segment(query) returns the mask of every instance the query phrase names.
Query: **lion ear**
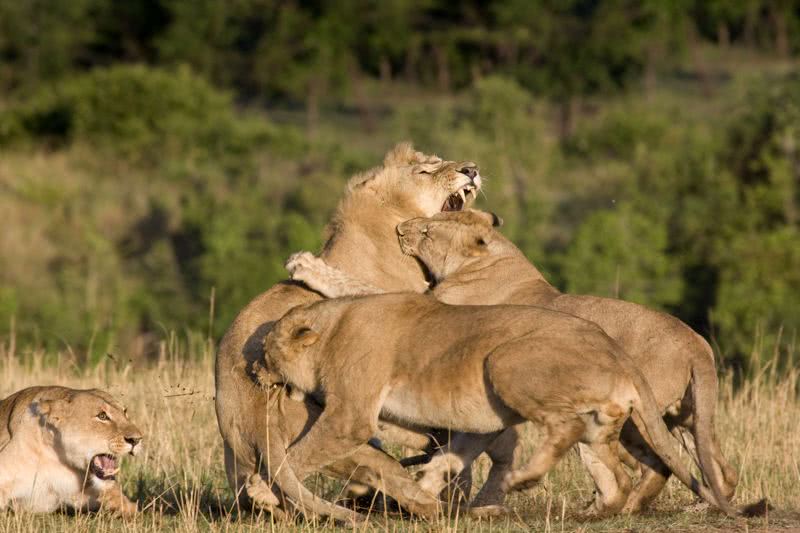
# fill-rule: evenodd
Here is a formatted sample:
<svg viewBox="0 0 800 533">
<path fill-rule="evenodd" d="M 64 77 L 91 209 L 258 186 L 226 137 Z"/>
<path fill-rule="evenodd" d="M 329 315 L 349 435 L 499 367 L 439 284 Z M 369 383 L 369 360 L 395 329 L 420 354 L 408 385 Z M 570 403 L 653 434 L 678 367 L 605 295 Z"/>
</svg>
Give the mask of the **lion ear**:
<svg viewBox="0 0 800 533">
<path fill-rule="evenodd" d="M 28 409 L 31 415 L 37 418 L 46 420 L 51 423 L 58 422 L 59 419 L 57 405 L 58 400 L 36 400 L 29 405 Z"/>
<path fill-rule="evenodd" d="M 387 153 L 384 158 L 384 167 L 392 167 L 405 166 L 417 161 L 419 157 L 417 152 L 414 149 L 411 143 L 406 141 L 398 144 Z"/>
<path fill-rule="evenodd" d="M 292 341 L 300 344 L 305 347 L 311 346 L 319 340 L 319 334 L 311 328 L 307 326 L 302 325 L 294 328 L 292 332 Z"/>
<path fill-rule="evenodd" d="M 468 245 L 467 251 L 467 255 L 471 257 L 478 257 L 487 255 L 489 252 L 489 246 L 488 246 L 490 238 L 484 235 L 479 235 L 475 237 L 473 242 Z"/>
<path fill-rule="evenodd" d="M 476 215 L 484 221 L 493 227 L 498 227 L 502 226 L 504 222 L 502 218 L 492 212 L 488 212 L 475 209 L 469 209 L 469 213 L 470 212 Z"/>
</svg>

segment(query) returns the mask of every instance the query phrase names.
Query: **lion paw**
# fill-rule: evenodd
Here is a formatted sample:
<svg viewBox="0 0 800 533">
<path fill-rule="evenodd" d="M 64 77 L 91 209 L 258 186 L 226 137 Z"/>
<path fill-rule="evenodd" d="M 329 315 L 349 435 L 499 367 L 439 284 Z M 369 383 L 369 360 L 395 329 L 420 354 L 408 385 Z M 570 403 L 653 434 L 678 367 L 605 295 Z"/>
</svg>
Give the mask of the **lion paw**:
<svg viewBox="0 0 800 533">
<path fill-rule="evenodd" d="M 119 516 L 128 517 L 135 515 L 138 510 L 137 503 L 132 501 L 125 496 L 118 487 L 116 487 L 105 492 L 100 496 L 101 508 L 103 510 Z"/>
<path fill-rule="evenodd" d="M 306 251 L 301 251 L 291 255 L 284 266 L 293 280 L 307 282 L 311 281 L 318 272 L 325 269 L 326 265 L 323 260 Z"/>
<path fill-rule="evenodd" d="M 469 509 L 469 516 L 473 518 L 493 518 L 502 517 L 508 515 L 510 512 L 509 508 L 505 505 L 501 504 L 490 504 L 492 505 L 471 506 Z"/>
<path fill-rule="evenodd" d="M 501 487 L 501 492 L 506 493 L 513 491 L 524 491 L 532 488 L 538 484 L 538 479 L 528 477 L 523 474 L 516 472 L 510 472 L 505 475 Z"/>
<path fill-rule="evenodd" d="M 280 504 L 278 499 L 267 484 L 259 474 L 252 474 L 248 479 L 245 486 L 246 493 L 256 507 L 271 510 Z"/>
</svg>

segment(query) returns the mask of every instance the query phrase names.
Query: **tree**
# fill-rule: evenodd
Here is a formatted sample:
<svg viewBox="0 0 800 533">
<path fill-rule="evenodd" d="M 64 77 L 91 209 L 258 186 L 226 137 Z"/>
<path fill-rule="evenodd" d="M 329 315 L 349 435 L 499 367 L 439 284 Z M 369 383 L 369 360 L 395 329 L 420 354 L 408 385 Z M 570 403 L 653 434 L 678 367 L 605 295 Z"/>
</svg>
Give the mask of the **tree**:
<svg viewBox="0 0 800 533">
<path fill-rule="evenodd" d="M 609 297 L 616 297 L 666 310 L 679 302 L 682 295 L 683 285 L 679 264 L 676 259 L 668 254 L 668 236 L 666 226 L 624 205 L 614 210 L 598 210 L 586 219 L 579 229 L 563 260 L 562 265 L 567 291 L 575 293 L 586 293 Z"/>
</svg>

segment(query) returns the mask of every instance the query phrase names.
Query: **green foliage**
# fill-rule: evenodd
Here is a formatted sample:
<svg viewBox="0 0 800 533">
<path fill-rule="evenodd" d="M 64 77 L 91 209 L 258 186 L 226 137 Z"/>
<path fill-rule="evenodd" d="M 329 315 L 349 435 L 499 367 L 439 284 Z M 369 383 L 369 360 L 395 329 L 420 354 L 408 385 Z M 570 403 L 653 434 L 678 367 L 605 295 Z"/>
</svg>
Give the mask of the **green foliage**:
<svg viewBox="0 0 800 533">
<path fill-rule="evenodd" d="M 568 292 L 586 293 L 619 298 L 660 308 L 667 309 L 680 301 L 683 283 L 677 261 L 667 253 L 668 239 L 666 226 L 658 224 L 651 218 L 624 205 L 615 210 L 596 211 L 586 219 L 579 229 L 563 260 L 563 274 Z"/>
<path fill-rule="evenodd" d="M 796 301 L 800 291 L 800 270 L 795 266 L 800 265 L 800 232 L 794 227 L 784 227 L 770 232 L 738 235 L 729 245 L 726 256 L 721 267 L 717 303 L 713 317 L 720 328 L 720 341 L 733 352 L 748 354 L 754 348 L 754 340 L 760 338 L 767 354 L 784 354 L 793 349 L 800 321 L 800 307 Z"/>
<path fill-rule="evenodd" d="M 261 123 L 244 121 L 234 117 L 229 96 L 214 89 L 205 81 L 185 69 L 172 72 L 139 66 L 119 66 L 106 69 L 96 69 L 87 74 L 35 93 L 6 119 L 10 132 L 19 131 L 18 123 L 30 137 L 63 144 L 78 138 L 119 155 L 152 160 L 176 153 L 191 157 L 195 154 L 211 157 L 241 156 L 259 136 L 266 136 L 270 131 Z"/>
<path fill-rule="evenodd" d="M 220 335 L 238 310 L 256 294 L 285 276 L 283 261 L 292 252 L 320 247 L 323 229 L 350 174 L 376 164 L 389 146 L 404 138 L 448 158 L 476 160 L 486 181 L 480 204 L 505 218 L 504 232 L 562 289 L 627 298 L 671 311 L 702 333 L 713 332 L 725 358 L 744 358 L 757 335 L 770 349 L 790 353 L 800 320 L 791 302 L 797 297 L 797 234 L 800 214 L 798 77 L 784 76 L 800 46 L 800 12 L 795 1 L 536 0 L 456 3 L 433 0 L 312 2 L 176 0 L 83 0 L 59 2 L 0 2 L 0 211 L 5 215 L 0 244 L 0 332 L 14 321 L 20 339 L 70 346 L 91 361 L 116 347 L 139 346 L 155 332 L 184 327 L 207 331 L 210 299 L 214 293 L 214 335 Z"/>
</svg>

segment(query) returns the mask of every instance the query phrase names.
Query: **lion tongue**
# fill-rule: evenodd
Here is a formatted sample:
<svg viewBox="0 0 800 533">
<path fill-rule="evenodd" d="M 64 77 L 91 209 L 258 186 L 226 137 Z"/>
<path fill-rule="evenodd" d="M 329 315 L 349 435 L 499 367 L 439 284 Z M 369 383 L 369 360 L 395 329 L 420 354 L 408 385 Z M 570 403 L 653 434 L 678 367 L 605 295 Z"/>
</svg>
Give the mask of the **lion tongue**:
<svg viewBox="0 0 800 533">
<path fill-rule="evenodd" d="M 105 476 L 112 476 L 116 473 L 118 466 L 116 458 L 112 456 L 108 455 L 99 455 L 94 458 L 94 462 L 95 466 L 101 475 Z"/>
<path fill-rule="evenodd" d="M 465 197 L 461 191 L 451 194 L 447 199 L 443 205 L 441 210 L 444 212 L 453 211 L 460 211 L 465 203 Z"/>
</svg>

